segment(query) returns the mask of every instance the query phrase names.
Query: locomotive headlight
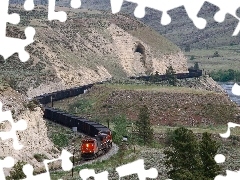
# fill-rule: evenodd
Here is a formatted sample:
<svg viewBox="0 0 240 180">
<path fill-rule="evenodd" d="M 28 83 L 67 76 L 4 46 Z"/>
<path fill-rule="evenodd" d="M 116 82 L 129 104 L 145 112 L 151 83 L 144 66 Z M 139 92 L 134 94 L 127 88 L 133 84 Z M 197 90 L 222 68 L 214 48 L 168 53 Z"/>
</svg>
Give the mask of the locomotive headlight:
<svg viewBox="0 0 240 180">
<path fill-rule="evenodd" d="M 89 147 L 89 144 L 86 144 L 86 147 Z"/>
</svg>

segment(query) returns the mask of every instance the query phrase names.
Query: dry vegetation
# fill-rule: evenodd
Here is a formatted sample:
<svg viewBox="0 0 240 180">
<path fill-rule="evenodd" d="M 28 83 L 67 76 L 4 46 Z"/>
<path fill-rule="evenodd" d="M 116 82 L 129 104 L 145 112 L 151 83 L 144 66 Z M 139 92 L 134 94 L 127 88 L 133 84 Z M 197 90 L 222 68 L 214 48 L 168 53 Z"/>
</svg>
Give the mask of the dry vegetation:
<svg viewBox="0 0 240 180">
<path fill-rule="evenodd" d="M 229 120 L 236 121 L 237 110 L 236 105 L 229 100 L 228 97 L 223 94 L 209 91 L 202 91 L 194 89 L 182 87 L 172 87 L 141 85 L 103 85 L 99 86 L 94 86 L 87 94 L 76 97 L 68 101 L 56 102 L 55 106 L 60 107 L 65 103 L 65 111 L 66 110 L 84 117 L 90 118 L 104 123 L 108 118 L 118 114 L 124 114 L 131 120 L 136 120 L 139 108 L 141 105 L 145 104 L 149 107 L 151 116 L 150 117 L 152 124 L 158 125 L 163 125 L 176 126 L 180 125 L 189 126 L 193 126 L 206 125 L 204 126 L 226 124 Z M 68 108 L 66 104 L 73 104 Z"/>
</svg>

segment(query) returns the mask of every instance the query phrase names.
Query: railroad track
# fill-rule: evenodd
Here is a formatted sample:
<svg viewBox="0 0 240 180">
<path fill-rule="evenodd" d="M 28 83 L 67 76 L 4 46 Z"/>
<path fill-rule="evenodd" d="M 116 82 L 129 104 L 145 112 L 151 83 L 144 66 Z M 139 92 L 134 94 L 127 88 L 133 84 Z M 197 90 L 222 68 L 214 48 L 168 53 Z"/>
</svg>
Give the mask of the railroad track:
<svg viewBox="0 0 240 180">
<path fill-rule="evenodd" d="M 109 131 L 108 127 L 105 126 L 99 123 L 80 117 L 76 116 L 54 108 L 47 105 L 47 104 L 51 104 L 53 101 L 57 101 L 68 98 L 80 95 L 80 94 L 84 94 L 86 90 L 90 89 L 94 84 L 90 84 L 82 86 L 81 86 L 59 91 L 54 92 L 41 95 L 34 98 L 38 102 L 43 105 L 44 111 L 44 115 L 43 117 L 51 121 L 62 125 L 69 128 L 77 127 L 77 131 L 91 137 L 95 137 L 100 131 Z M 188 78 L 199 77 L 203 74 L 201 70 L 193 70 L 189 69 L 189 73 L 184 73 L 176 74 L 176 75 L 178 79 Z M 148 81 L 150 77 L 151 76 L 142 76 L 140 77 L 129 77 L 132 79 L 140 79 Z M 159 75 L 161 81 L 166 79 L 166 75 Z M 104 81 L 102 82 L 94 83 L 97 84 L 102 84 L 108 81 Z M 80 164 L 82 163 L 81 161 Z"/>
</svg>

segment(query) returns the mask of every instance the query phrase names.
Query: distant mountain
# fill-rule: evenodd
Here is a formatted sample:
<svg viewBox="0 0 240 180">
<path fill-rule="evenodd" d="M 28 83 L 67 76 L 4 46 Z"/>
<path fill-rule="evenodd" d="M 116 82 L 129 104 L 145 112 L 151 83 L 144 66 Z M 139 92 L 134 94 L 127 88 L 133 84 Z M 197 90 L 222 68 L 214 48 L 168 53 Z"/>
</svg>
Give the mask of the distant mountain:
<svg viewBox="0 0 240 180">
<path fill-rule="evenodd" d="M 209 3 L 205 3 L 198 15 L 203 18 L 207 19 L 208 23 L 206 29 L 202 30 L 197 29 L 189 18 L 184 8 L 180 7 L 173 10 L 169 11 L 169 13 L 172 18 L 172 22 L 166 26 L 162 26 L 160 23 L 162 13 L 158 11 L 151 9 L 146 8 L 146 15 L 141 21 L 169 39 L 175 43 L 183 49 L 188 43 L 194 48 L 205 48 L 219 46 L 227 46 L 235 44 L 239 44 L 240 40 L 239 36 L 235 37 L 231 37 L 238 23 L 237 19 L 229 15 L 226 16 L 226 20 L 222 23 L 218 23 L 214 21 L 213 17 L 215 13 L 219 10 L 219 8 Z M 98 10 L 111 11 L 110 0 L 82 0 L 82 8 L 87 9 L 94 9 Z M 124 1 L 122 8 L 121 13 L 125 13 L 129 14 L 133 16 L 133 14 L 136 4 L 131 3 Z M 62 0 L 57 2 L 57 5 L 64 6 L 70 6 L 70 0 Z M 10 0 L 11 3 L 23 3 L 25 0 Z M 47 0 L 35 0 L 36 4 L 37 3 L 45 4 Z"/>
</svg>

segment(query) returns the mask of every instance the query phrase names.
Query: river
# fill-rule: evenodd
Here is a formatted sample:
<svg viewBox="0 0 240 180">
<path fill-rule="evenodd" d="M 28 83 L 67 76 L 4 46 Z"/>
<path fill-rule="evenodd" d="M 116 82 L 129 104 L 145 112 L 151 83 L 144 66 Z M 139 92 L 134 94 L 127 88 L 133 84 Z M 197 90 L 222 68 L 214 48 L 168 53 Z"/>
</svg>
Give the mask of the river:
<svg viewBox="0 0 240 180">
<path fill-rule="evenodd" d="M 229 96 L 231 100 L 235 102 L 240 106 L 240 96 L 235 96 L 237 95 L 232 94 L 232 88 L 234 84 L 234 82 L 230 82 L 224 83 L 226 82 L 222 83 L 224 82 L 218 82 L 219 85 L 221 85 L 221 87 L 225 89 Z"/>
</svg>

